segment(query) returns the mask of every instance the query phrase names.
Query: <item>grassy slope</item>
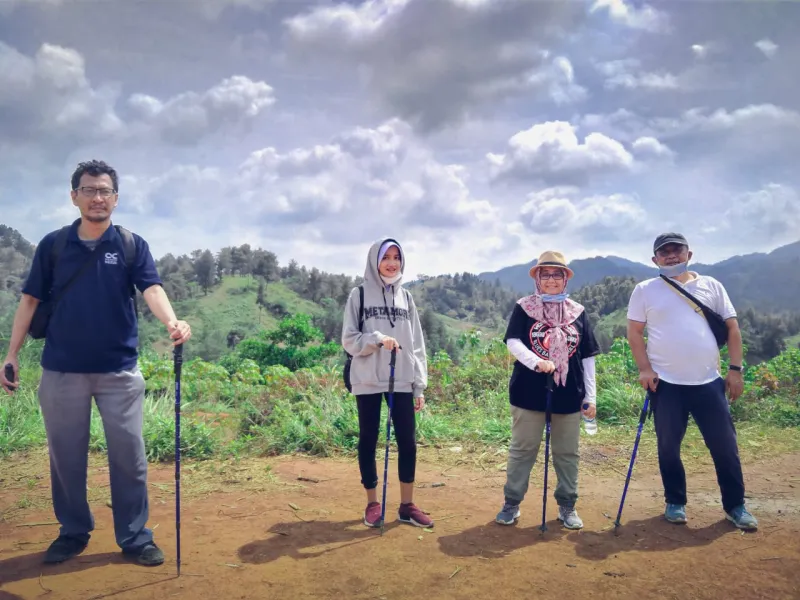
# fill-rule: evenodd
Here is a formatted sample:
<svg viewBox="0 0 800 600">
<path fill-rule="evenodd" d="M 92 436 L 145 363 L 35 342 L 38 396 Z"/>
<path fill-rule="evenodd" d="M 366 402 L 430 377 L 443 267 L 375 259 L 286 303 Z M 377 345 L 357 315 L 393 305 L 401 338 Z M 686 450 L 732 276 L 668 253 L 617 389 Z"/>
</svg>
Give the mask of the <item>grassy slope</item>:
<svg viewBox="0 0 800 600">
<path fill-rule="evenodd" d="M 267 330 L 276 326 L 278 319 L 263 308 L 259 317 L 259 309 L 256 303 L 258 285 L 253 278 L 232 276 L 224 278 L 221 284 L 213 289 L 208 295 L 186 303 L 177 303 L 176 311 L 191 324 L 195 335 L 202 334 L 205 319 L 217 331 L 227 332 L 236 329 L 246 332 L 254 331 L 259 325 Z M 265 289 L 265 300 L 271 304 L 282 303 L 292 312 L 303 312 L 313 315 L 319 314 L 322 310 L 320 306 L 302 298 L 281 282 L 274 282 L 267 285 Z M 167 342 L 161 342 L 154 348 L 160 352 L 168 350 Z"/>
</svg>

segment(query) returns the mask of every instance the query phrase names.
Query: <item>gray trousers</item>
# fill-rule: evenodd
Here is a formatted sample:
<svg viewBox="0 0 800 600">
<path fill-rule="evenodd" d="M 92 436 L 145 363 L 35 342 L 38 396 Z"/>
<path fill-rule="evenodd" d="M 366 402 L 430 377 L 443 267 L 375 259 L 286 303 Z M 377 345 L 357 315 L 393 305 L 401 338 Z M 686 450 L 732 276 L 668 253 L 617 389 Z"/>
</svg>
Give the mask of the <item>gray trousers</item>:
<svg viewBox="0 0 800 600">
<path fill-rule="evenodd" d="M 510 407 L 512 418 L 512 438 L 509 448 L 507 466 L 507 479 L 504 490 L 506 501 L 516 504 L 522 502 L 528 489 L 530 476 L 542 441 L 545 427 L 545 413 L 523 409 L 512 405 Z M 578 496 L 579 438 L 580 432 L 581 412 L 570 414 L 551 414 L 551 438 L 550 442 L 552 462 L 557 476 L 557 484 L 554 491 L 554 496 L 559 506 L 575 506 Z"/>
<path fill-rule="evenodd" d="M 116 542 L 124 550 L 133 550 L 152 541 L 152 531 L 145 527 L 149 514 L 147 487 L 147 464 L 142 434 L 145 382 L 140 370 L 92 374 L 53 372 L 44 369 L 38 392 L 49 448 L 52 499 L 55 515 L 61 526 L 60 534 L 88 541 L 94 528 L 94 519 L 87 500 L 87 474 L 90 433 L 91 402 L 94 397 L 101 417 L 107 443 L 112 509 Z"/>
</svg>

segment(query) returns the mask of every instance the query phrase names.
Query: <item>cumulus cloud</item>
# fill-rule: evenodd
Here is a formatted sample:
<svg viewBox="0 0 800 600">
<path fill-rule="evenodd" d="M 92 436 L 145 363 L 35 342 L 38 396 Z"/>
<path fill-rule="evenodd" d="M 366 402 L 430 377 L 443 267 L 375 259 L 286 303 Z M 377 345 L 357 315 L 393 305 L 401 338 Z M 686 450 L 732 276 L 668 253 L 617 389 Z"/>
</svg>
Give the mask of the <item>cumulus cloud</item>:
<svg viewBox="0 0 800 600">
<path fill-rule="evenodd" d="M 3 133 L 0 143 L 12 143 L 56 145 L 60 142 L 74 147 L 76 139 L 83 144 L 108 141 L 124 141 L 136 136 L 156 135 L 165 141 L 176 144 L 195 143 L 203 137 L 226 127 L 233 127 L 256 117 L 275 103 L 273 89 L 263 81 L 255 81 L 240 75 L 229 77 L 202 93 L 184 92 L 166 100 L 139 93 L 132 94 L 125 103 L 130 116 L 120 109 L 120 88 L 116 85 L 93 85 L 87 76 L 85 58 L 77 50 L 46 43 L 41 45 L 32 57 L 26 56 L 0 41 L 0 129 Z"/>
<path fill-rule="evenodd" d="M 202 93 L 184 92 L 164 101 L 149 95 L 137 93 L 128 98 L 128 104 L 135 117 L 135 125 L 155 131 L 163 140 L 177 144 L 186 144 L 195 143 L 207 134 L 215 132 L 225 126 L 234 126 L 252 119 L 271 107 L 276 101 L 273 88 L 263 81 L 254 81 L 242 75 L 235 75 L 224 80 Z"/>
<path fill-rule="evenodd" d="M 585 17 L 579 3 L 512 0 L 497 2 L 454 0 L 368 0 L 359 5 L 341 4 L 316 8 L 285 20 L 295 55 L 315 63 L 332 59 L 343 65 L 348 72 L 357 67 L 372 95 L 385 110 L 410 122 L 420 131 L 428 132 L 462 122 L 478 110 L 491 107 L 496 100 L 522 94 L 563 104 L 580 101 L 586 97 L 586 90 L 577 83 L 568 57 L 553 55 L 549 47 Z"/>
<path fill-rule="evenodd" d="M 758 190 L 744 193 L 736 196 L 724 214 L 724 223 L 721 233 L 727 235 L 745 236 L 750 242 L 761 244 L 768 242 L 775 244 L 797 241 L 800 236 L 800 194 L 792 186 L 776 183 L 769 183 Z"/>
<path fill-rule="evenodd" d="M 512 136 L 508 141 L 506 152 L 502 154 L 492 153 L 487 154 L 493 179 L 539 180 L 549 184 L 584 184 L 590 180 L 608 173 L 626 171 L 633 167 L 634 159 L 630 152 L 619 142 L 603 134 L 594 132 L 588 134 L 583 141 L 579 139 L 574 125 L 563 121 L 550 121 L 537 124 Z"/>
<path fill-rule="evenodd" d="M 25 56 L 7 44 L 0 42 L 0 129 L 4 132 L 3 141 L 9 143 L 14 140 L 47 139 L 78 136 L 83 142 L 118 134 L 125 126 L 113 108 L 119 93 L 114 86 L 93 87 L 87 78 L 84 59 L 77 51 L 48 43 L 42 44 L 33 57 Z"/>
<path fill-rule="evenodd" d="M 771 58 L 777 53 L 778 47 L 775 43 L 768 39 L 761 39 L 754 44 L 756 48 L 760 50 L 767 58 Z"/>
<path fill-rule="evenodd" d="M 633 58 L 628 58 L 601 63 L 596 66 L 597 70 L 606 77 L 604 85 L 606 89 L 612 90 L 621 89 L 632 90 L 641 89 L 658 91 L 679 89 L 679 78 L 675 75 L 666 71 L 656 72 L 645 72 L 641 70 L 640 60 Z"/>
<path fill-rule="evenodd" d="M 474 197 L 467 184 L 467 175 L 462 165 L 442 164 L 415 142 L 409 125 L 395 118 L 374 128 L 358 127 L 340 134 L 327 143 L 282 152 L 271 146 L 252 152 L 236 169 L 226 170 L 188 166 L 176 167 L 156 177 L 140 180 L 134 178 L 124 183 L 133 189 L 131 210 L 142 213 L 153 210 L 184 215 L 184 219 L 212 225 L 233 220 L 240 225 L 256 228 L 271 237 L 287 240 L 309 236 L 334 244 L 345 244 L 372 239 L 383 227 L 420 228 L 428 231 L 464 229 L 489 224 L 497 219 L 496 211 L 488 201 Z"/>
<path fill-rule="evenodd" d="M 574 235 L 579 237 L 581 243 L 602 244 L 615 243 L 620 241 L 637 239 L 643 235 L 649 235 L 649 222 L 646 211 L 634 197 L 624 194 L 580 196 L 577 187 L 563 187 L 549 188 L 530 194 L 520 213 L 520 219 L 529 230 L 537 234 L 567 236 Z"/>
<path fill-rule="evenodd" d="M 643 136 L 635 140 L 632 145 L 632 150 L 634 154 L 645 159 L 672 159 L 676 154 L 668 146 L 651 136 Z"/>
<path fill-rule="evenodd" d="M 605 11 L 613 21 L 629 28 L 655 32 L 664 31 L 668 28 L 669 22 L 667 14 L 646 4 L 636 7 L 624 0 L 596 0 L 590 9 L 591 13 Z"/>
</svg>

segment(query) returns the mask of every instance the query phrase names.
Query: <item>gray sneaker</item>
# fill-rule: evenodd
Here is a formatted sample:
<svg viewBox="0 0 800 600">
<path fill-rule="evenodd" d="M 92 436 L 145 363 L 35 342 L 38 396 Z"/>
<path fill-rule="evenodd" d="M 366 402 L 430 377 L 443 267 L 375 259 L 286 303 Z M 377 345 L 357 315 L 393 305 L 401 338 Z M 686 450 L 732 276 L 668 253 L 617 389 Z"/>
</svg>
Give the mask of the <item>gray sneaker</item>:
<svg viewBox="0 0 800 600">
<path fill-rule="evenodd" d="M 563 522 L 564 526 L 569 529 L 579 529 L 583 528 L 583 523 L 573 506 L 559 506 L 558 520 Z"/>
<path fill-rule="evenodd" d="M 684 505 L 666 503 L 664 516 L 666 520 L 672 523 L 681 524 L 685 524 L 687 521 L 686 511 Z"/>
<path fill-rule="evenodd" d="M 758 525 L 756 518 L 746 510 L 744 503 L 743 504 L 733 509 L 730 513 L 726 513 L 727 519 L 733 522 L 736 527 L 743 530 L 753 530 L 757 529 Z"/>
<path fill-rule="evenodd" d="M 521 512 L 520 514 L 519 504 L 512 504 L 506 501 L 501 510 L 496 517 L 496 522 L 502 525 L 512 525 L 519 519 Z"/>
</svg>

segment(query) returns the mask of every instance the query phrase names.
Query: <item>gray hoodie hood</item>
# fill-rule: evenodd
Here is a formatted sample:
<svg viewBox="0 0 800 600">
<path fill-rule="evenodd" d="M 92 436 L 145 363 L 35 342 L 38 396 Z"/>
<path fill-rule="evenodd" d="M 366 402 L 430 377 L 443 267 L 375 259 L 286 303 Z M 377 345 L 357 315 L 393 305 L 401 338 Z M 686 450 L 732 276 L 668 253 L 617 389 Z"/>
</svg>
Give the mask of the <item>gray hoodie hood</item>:
<svg viewBox="0 0 800 600">
<path fill-rule="evenodd" d="M 402 284 L 404 271 L 406 262 L 404 253 L 401 245 L 396 239 L 387 237 L 376 240 L 372 245 L 368 253 L 364 274 L 365 281 L 376 286 L 380 289 L 387 289 L 393 285 L 397 290 Z M 392 284 L 386 284 L 380 275 L 378 267 L 379 263 L 378 255 L 381 247 L 385 242 L 390 242 L 394 245 L 396 245 L 399 250 L 401 261 L 400 272 L 400 276 L 398 280 Z"/>
</svg>

